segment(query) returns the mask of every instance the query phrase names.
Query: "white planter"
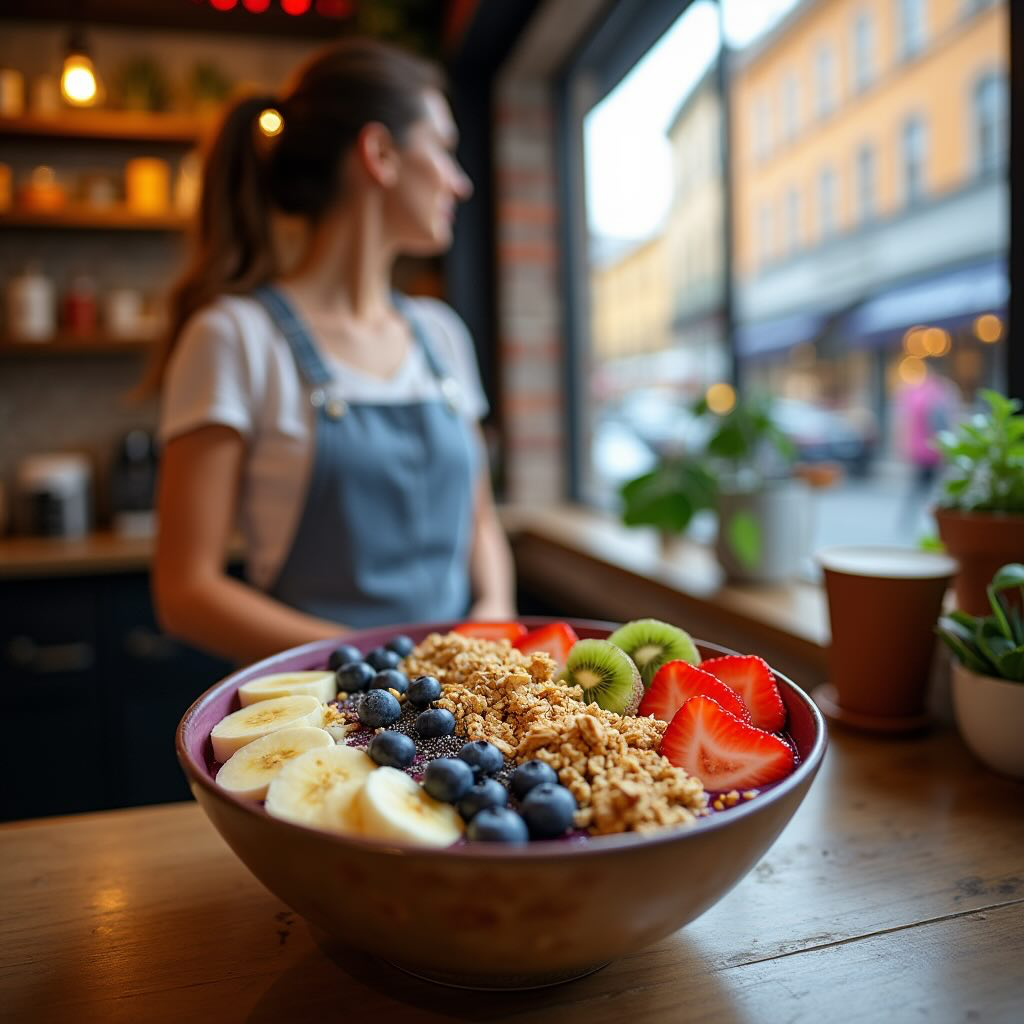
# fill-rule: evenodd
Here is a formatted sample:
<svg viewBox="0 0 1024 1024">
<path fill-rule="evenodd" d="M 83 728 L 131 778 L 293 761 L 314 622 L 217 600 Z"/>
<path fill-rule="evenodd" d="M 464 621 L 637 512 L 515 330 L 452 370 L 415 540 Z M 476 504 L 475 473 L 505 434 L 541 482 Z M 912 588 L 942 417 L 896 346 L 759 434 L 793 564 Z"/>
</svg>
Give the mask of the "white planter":
<svg viewBox="0 0 1024 1024">
<path fill-rule="evenodd" d="M 809 549 L 811 518 L 810 490 L 801 480 L 772 481 L 753 492 L 724 492 L 719 496 L 718 507 L 719 525 L 715 548 L 716 555 L 730 580 L 757 583 L 780 583 L 797 577 Z M 742 520 L 748 535 L 756 539 L 753 551 L 747 551 L 735 543 L 734 527 Z"/>
<path fill-rule="evenodd" d="M 1024 778 L 1024 684 L 977 674 L 955 660 L 952 665 L 953 699 L 955 715 L 959 730 L 967 745 L 977 757 L 996 772 L 1016 778 Z"/>
</svg>

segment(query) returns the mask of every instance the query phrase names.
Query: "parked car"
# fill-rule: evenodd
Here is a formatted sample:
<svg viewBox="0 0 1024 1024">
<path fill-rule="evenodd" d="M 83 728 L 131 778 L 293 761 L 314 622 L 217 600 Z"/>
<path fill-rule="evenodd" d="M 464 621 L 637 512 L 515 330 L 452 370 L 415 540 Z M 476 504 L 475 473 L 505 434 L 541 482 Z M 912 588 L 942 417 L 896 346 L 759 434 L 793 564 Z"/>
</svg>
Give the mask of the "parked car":
<svg viewBox="0 0 1024 1024">
<path fill-rule="evenodd" d="M 868 472 L 876 444 L 876 437 L 869 427 L 857 423 L 849 416 L 837 411 L 823 408 L 801 400 L 779 398 L 772 403 L 772 418 L 796 447 L 799 459 L 805 462 L 833 461 L 840 463 L 854 476 L 864 476 Z"/>
</svg>

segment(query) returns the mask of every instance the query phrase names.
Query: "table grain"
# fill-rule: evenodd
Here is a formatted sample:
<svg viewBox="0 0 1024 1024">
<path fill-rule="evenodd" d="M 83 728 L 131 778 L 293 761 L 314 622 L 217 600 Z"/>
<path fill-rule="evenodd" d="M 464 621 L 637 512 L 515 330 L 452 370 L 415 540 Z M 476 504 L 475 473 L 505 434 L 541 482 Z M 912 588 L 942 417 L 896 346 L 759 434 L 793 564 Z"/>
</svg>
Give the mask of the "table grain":
<svg viewBox="0 0 1024 1024">
<path fill-rule="evenodd" d="M 950 730 L 914 739 L 878 739 L 834 730 L 824 765 L 802 807 L 774 846 L 742 882 L 702 917 L 677 933 L 576 982 L 528 993 L 482 993 L 437 987 L 313 935 L 303 921 L 253 879 L 192 802 L 0 826 L 0 876 L 5 907 L 0 948 L 0 1019 L 19 1022 L 318 1021 L 428 1022 L 433 1021 L 603 1022 L 664 1021 L 1019 1021 L 1024 1018 L 1024 784 L 997 777 L 978 765 Z"/>
</svg>

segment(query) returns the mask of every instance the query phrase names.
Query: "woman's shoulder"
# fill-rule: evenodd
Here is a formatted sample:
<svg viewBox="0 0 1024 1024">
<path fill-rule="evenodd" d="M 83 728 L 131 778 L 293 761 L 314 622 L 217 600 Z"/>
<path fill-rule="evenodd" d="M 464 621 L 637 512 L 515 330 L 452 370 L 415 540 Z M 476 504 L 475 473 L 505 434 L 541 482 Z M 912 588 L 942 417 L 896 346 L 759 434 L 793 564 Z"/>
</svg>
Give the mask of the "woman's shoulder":
<svg viewBox="0 0 1024 1024">
<path fill-rule="evenodd" d="M 182 330 L 180 342 L 181 347 L 194 347 L 236 349 L 254 345 L 265 346 L 273 341 L 273 327 L 262 306 L 252 297 L 240 295 L 221 295 L 199 309 L 187 320 Z"/>
</svg>

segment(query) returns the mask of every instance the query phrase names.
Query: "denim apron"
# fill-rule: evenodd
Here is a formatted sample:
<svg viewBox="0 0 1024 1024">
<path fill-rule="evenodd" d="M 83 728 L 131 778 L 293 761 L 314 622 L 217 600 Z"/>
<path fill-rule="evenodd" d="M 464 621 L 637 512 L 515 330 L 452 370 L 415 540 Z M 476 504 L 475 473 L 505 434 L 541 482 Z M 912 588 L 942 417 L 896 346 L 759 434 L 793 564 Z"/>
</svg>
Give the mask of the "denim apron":
<svg viewBox="0 0 1024 1024">
<path fill-rule="evenodd" d="M 286 338 L 314 410 L 314 452 L 309 487 L 291 548 L 269 593 L 286 604 L 324 619 L 359 628 L 465 617 L 470 601 L 468 559 L 472 531 L 474 482 L 479 454 L 470 428 L 455 406 L 459 387 L 438 362 L 423 328 L 402 295 L 393 295 L 397 307 L 407 320 L 444 398 L 397 404 L 351 402 L 330 395 L 331 374 L 303 322 L 278 290 L 267 285 L 253 293 Z"/>
</svg>

